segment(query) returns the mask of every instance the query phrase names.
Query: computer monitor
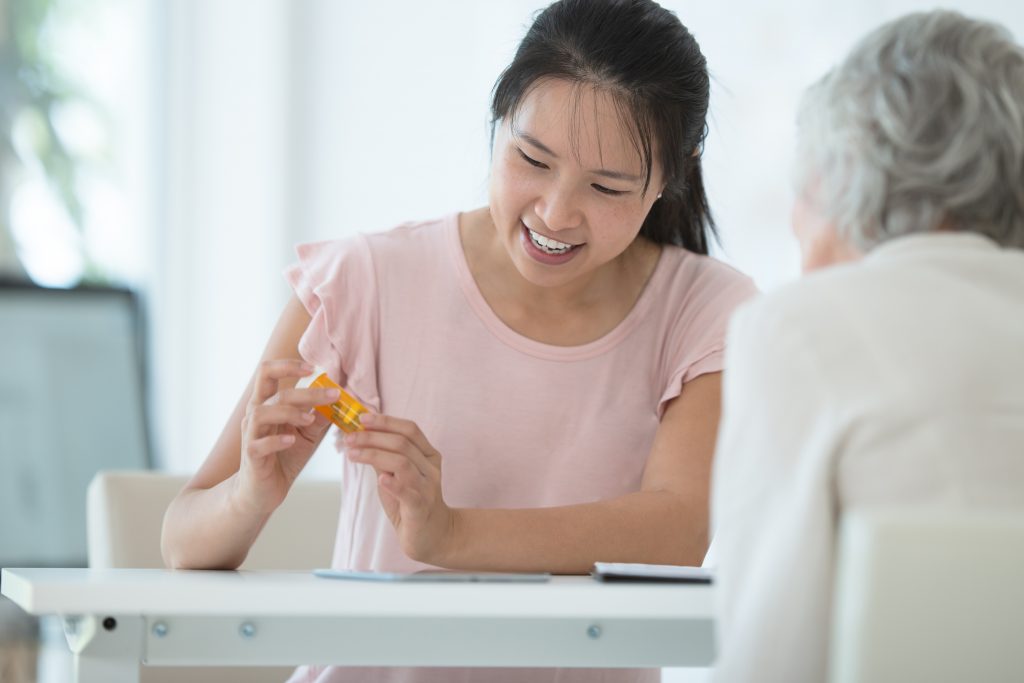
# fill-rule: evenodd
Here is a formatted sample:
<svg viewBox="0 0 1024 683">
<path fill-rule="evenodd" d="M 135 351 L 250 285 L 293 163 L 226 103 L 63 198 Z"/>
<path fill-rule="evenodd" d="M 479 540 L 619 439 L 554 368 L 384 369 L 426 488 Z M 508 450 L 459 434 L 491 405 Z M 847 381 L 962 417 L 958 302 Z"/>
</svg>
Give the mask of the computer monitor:
<svg viewBox="0 0 1024 683">
<path fill-rule="evenodd" d="M 141 316 L 137 297 L 130 290 L 104 287 L 50 289 L 10 282 L 0 284 L 0 566 L 87 566 L 85 507 L 87 484 L 100 469 L 144 469 L 152 466 L 148 435 Z"/>
</svg>

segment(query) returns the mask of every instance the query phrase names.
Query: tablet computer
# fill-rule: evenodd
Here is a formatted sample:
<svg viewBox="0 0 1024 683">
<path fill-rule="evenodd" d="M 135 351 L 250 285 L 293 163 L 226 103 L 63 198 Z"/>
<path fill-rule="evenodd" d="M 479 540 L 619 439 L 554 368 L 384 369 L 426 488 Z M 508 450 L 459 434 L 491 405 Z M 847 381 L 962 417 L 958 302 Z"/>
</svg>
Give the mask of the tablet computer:
<svg viewBox="0 0 1024 683">
<path fill-rule="evenodd" d="M 327 569 L 316 569 L 312 572 L 318 577 L 335 579 L 387 582 L 490 582 L 513 583 L 525 582 L 532 583 L 549 581 L 551 574 L 545 573 L 464 572 L 437 570 L 427 570 L 416 572 L 382 572 Z"/>
<path fill-rule="evenodd" d="M 595 562 L 592 575 L 596 580 L 609 582 L 614 581 L 694 583 L 708 584 L 714 580 L 711 571 L 703 567 L 628 563 L 613 563 Z"/>
</svg>

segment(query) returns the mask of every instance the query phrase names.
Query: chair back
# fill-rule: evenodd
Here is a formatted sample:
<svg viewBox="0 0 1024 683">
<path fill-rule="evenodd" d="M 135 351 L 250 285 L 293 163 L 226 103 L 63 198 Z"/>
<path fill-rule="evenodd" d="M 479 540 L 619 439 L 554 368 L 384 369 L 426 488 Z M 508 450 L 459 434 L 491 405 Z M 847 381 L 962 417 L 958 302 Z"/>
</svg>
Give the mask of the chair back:
<svg viewBox="0 0 1024 683">
<path fill-rule="evenodd" d="M 852 510 L 841 523 L 830 657 L 830 679 L 833 683 L 984 682 L 1024 681 L 1024 512 L 975 512 L 926 509 Z"/>
<path fill-rule="evenodd" d="M 164 513 L 172 499 L 186 483 L 188 477 L 150 471 L 100 471 L 92 480 L 87 491 L 87 531 L 89 566 L 93 568 L 160 568 L 164 566 L 160 549 L 160 538 Z M 340 486 L 338 482 L 299 479 L 283 503 L 273 514 L 250 551 L 241 569 L 310 569 L 330 566 L 340 504 Z M 140 680 L 144 683 L 279 683 L 290 676 L 292 667 L 156 667 L 140 666 Z"/>
<path fill-rule="evenodd" d="M 96 568 L 159 568 L 164 566 L 160 549 L 160 536 L 164 513 L 173 498 L 182 488 L 189 477 L 151 471 L 101 471 L 91 480 L 87 495 L 87 531 L 89 566 Z M 298 479 L 282 505 L 273 514 L 250 551 L 242 569 L 307 569 L 330 566 L 340 504 L 340 484 L 335 481 Z"/>
</svg>

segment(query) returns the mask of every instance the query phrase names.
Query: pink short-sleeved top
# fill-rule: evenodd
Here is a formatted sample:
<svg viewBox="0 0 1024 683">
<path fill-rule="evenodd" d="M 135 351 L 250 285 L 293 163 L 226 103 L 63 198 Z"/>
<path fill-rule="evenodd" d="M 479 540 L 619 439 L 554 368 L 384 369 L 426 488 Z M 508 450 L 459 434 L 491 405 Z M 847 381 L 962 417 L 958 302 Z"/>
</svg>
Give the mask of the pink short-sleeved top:
<svg viewBox="0 0 1024 683">
<path fill-rule="evenodd" d="M 313 319 L 298 347 L 305 360 L 322 367 L 374 410 L 415 421 L 444 459 L 443 495 L 453 507 L 523 508 L 566 505 L 598 501 L 637 491 L 664 407 L 693 377 L 722 370 L 725 334 L 731 311 L 757 292 L 750 279 L 718 261 L 671 246 L 663 247 L 658 263 L 633 308 L 617 327 L 596 341 L 573 347 L 553 346 L 524 337 L 505 325 L 488 306 L 471 275 L 460 241 L 457 213 L 438 220 L 405 224 L 387 232 L 298 246 L 299 262 L 285 274 Z M 343 458 L 342 501 L 333 566 L 358 570 L 413 571 L 428 567 L 405 556 L 378 499 L 374 470 Z M 657 671 L 618 670 L 488 669 L 358 669 L 303 667 L 292 681 L 502 681 L 605 681 L 657 680 Z"/>
</svg>

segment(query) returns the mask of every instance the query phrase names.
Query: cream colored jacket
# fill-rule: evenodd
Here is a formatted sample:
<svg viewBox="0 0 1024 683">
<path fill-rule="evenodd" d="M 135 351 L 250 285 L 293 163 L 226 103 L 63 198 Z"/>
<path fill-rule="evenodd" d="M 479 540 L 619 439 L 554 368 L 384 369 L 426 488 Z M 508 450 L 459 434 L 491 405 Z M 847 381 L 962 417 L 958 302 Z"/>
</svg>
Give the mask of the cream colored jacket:
<svg viewBox="0 0 1024 683">
<path fill-rule="evenodd" d="M 961 507 L 1024 507 L 1024 251 L 1004 249 L 976 234 L 938 233 L 900 238 L 878 247 L 859 263 L 833 267 L 744 306 L 733 319 L 727 345 L 723 416 L 714 473 L 712 555 L 718 567 L 719 660 L 715 676 L 719 682 L 796 683 L 826 680 L 835 538 L 839 514 L 850 508 L 890 502 Z"/>
</svg>

